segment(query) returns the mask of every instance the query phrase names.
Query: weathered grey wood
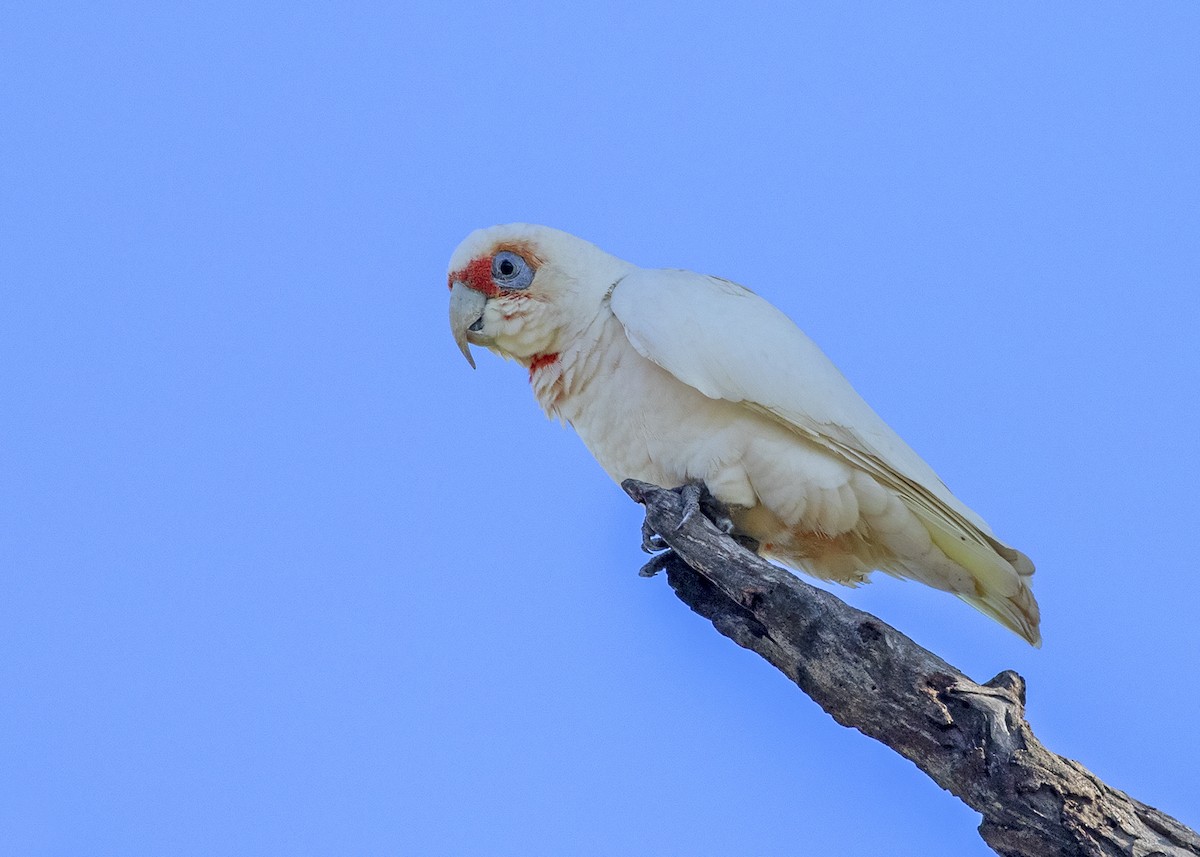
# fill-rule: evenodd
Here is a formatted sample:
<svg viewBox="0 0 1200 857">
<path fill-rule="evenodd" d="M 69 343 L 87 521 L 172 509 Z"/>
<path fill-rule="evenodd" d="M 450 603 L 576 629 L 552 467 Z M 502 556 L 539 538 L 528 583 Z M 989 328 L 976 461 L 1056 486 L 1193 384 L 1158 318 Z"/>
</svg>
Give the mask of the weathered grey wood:
<svg viewBox="0 0 1200 857">
<path fill-rule="evenodd" d="M 1048 751 L 1035 737 L 1024 717 L 1025 680 L 1008 670 L 981 685 L 886 624 L 758 557 L 718 530 L 702 513 L 684 519 L 684 504 L 678 492 L 627 479 L 623 486 L 633 499 L 645 506 L 648 525 L 673 551 L 655 558 L 678 597 L 730 639 L 764 657 L 792 680 L 838 722 L 877 739 L 916 764 L 936 782 L 983 815 L 979 834 L 998 854 L 1025 857 L 1200 855 L 1200 836 L 1176 820 L 1103 783 L 1080 764 Z"/>
</svg>

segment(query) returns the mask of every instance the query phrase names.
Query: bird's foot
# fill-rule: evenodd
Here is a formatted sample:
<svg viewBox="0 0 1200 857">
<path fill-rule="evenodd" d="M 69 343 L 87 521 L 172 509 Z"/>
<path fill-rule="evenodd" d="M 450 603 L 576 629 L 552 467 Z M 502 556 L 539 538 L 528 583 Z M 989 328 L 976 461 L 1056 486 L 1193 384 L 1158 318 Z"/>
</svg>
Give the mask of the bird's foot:
<svg viewBox="0 0 1200 857">
<path fill-rule="evenodd" d="M 679 526 L 683 526 L 697 513 L 704 515 L 723 533 L 729 535 L 752 551 L 757 551 L 758 544 L 755 540 L 737 533 L 728 508 L 712 496 L 703 482 L 695 481 L 686 484 L 677 489 L 683 502 L 683 511 Z M 641 547 L 643 551 L 654 556 L 638 571 L 640 576 L 649 578 L 664 570 L 677 556 L 668 543 L 651 525 L 648 518 L 643 521 Z"/>
<path fill-rule="evenodd" d="M 758 540 L 750 536 L 740 533 L 731 533 L 730 537 L 741 546 L 752 553 L 757 554 L 761 545 Z"/>
<path fill-rule="evenodd" d="M 654 554 L 658 552 L 669 548 L 667 542 L 659 535 L 655 531 L 647 518 L 643 521 L 641 529 L 642 535 L 641 549 L 648 554 Z"/>
<path fill-rule="evenodd" d="M 644 552 L 653 555 L 651 559 L 642 566 L 638 573 L 640 577 L 651 578 L 665 569 L 675 554 L 666 541 L 653 528 L 647 515 L 642 524 L 641 530 L 642 536 L 641 547 Z"/>
<path fill-rule="evenodd" d="M 679 490 L 684 506 L 680 526 L 685 525 L 696 512 L 703 513 L 723 534 L 732 535 L 735 530 L 734 523 L 726 505 L 712 496 L 705 484 L 700 481 L 688 482 Z"/>
<path fill-rule="evenodd" d="M 665 569 L 676 556 L 673 550 L 668 548 L 660 553 L 655 554 L 652 558 L 641 567 L 638 573 L 640 577 L 647 578 L 651 578 Z"/>
<path fill-rule="evenodd" d="M 680 488 L 680 496 L 683 501 L 683 514 L 680 521 L 680 527 L 686 525 L 695 513 L 700 512 L 700 500 L 708 492 L 703 482 L 688 482 Z"/>
</svg>

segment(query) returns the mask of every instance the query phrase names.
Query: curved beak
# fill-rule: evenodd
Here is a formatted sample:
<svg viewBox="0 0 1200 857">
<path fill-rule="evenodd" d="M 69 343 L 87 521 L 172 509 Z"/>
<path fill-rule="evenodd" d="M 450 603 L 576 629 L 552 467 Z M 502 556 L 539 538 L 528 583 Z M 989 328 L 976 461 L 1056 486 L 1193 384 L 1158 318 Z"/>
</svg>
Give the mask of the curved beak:
<svg viewBox="0 0 1200 857">
<path fill-rule="evenodd" d="M 463 282 L 454 282 L 451 290 L 449 310 L 450 325 L 456 343 L 471 366 L 475 369 L 475 364 L 469 348 L 468 332 L 482 330 L 482 317 L 487 298 L 484 294 L 468 287 Z"/>
</svg>

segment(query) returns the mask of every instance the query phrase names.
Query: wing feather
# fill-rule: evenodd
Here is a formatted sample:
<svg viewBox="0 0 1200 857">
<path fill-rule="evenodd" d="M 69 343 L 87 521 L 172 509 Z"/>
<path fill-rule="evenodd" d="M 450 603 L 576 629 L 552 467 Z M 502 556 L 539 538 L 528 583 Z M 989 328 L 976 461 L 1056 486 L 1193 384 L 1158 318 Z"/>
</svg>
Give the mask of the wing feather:
<svg viewBox="0 0 1200 857">
<path fill-rule="evenodd" d="M 978 595 L 966 598 L 983 610 L 1030 639 L 1036 634 L 1029 618 L 1017 615 L 1010 603 L 1034 568 L 1026 556 L 997 540 L 986 523 L 950 492 L 931 467 L 878 416 L 816 345 L 782 312 L 743 286 L 721 279 L 684 271 L 639 269 L 622 278 L 611 292 L 611 308 L 637 352 L 710 398 L 740 403 L 775 420 L 862 471 L 895 492 L 926 527 L 937 547 L 972 573 L 978 583 Z"/>
</svg>

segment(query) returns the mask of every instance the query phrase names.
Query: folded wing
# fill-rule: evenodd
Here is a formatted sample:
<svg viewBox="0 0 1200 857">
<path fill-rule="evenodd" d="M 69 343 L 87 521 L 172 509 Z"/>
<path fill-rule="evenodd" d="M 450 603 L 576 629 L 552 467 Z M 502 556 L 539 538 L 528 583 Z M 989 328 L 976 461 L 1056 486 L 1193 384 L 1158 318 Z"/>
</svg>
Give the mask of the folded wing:
<svg viewBox="0 0 1200 857">
<path fill-rule="evenodd" d="M 611 292 L 611 307 L 637 352 L 710 398 L 740 403 L 775 420 L 862 471 L 896 493 L 927 529 L 932 540 L 948 557 L 969 571 L 977 582 L 977 593 L 959 596 L 1037 645 L 1037 608 L 1026 582 L 1035 569 L 1026 556 L 996 539 L 987 524 L 949 491 L 933 470 L 864 401 L 835 366 L 785 314 L 744 287 L 725 280 L 685 271 L 640 269 L 624 277 Z"/>
</svg>

